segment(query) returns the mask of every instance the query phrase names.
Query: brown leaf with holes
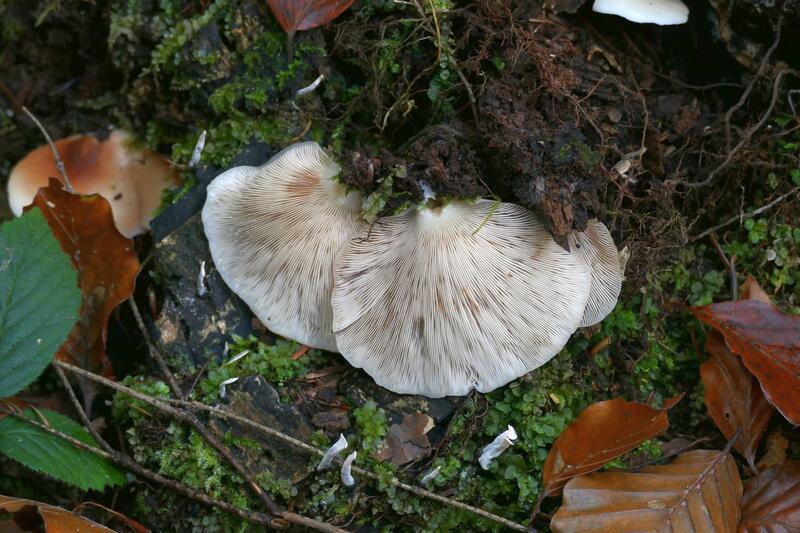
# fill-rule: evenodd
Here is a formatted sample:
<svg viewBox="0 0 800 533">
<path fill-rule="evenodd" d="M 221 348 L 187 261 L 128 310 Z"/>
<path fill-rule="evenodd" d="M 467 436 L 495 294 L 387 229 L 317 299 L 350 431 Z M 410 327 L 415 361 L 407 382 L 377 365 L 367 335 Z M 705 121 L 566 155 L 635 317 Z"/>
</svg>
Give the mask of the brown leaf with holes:
<svg viewBox="0 0 800 533">
<path fill-rule="evenodd" d="M 719 303 L 691 309 L 698 319 L 721 332 L 729 349 L 741 357 L 745 366 L 758 380 L 767 400 L 792 424 L 800 425 L 800 317 L 783 313 L 771 304 L 752 299 Z"/>
<path fill-rule="evenodd" d="M 269 0 L 269 6 L 276 19 L 286 33 L 293 34 L 297 31 L 309 30 L 325 24 L 333 20 L 351 6 L 353 0 Z"/>
<path fill-rule="evenodd" d="M 123 237 L 116 228 L 108 202 L 98 195 L 86 196 L 73 194 L 65 190 L 60 182 L 51 178 L 49 186 L 39 189 L 32 205 L 40 209 L 62 248 L 70 257 L 79 277 L 79 285 L 83 294 L 79 320 L 56 355 L 61 360 L 107 376 L 112 376 L 112 369 L 105 352 L 108 319 L 112 311 L 132 294 L 140 265 L 131 239 Z"/>
<path fill-rule="evenodd" d="M 388 430 L 385 444 L 375 455 L 376 459 L 383 461 L 389 460 L 397 466 L 404 465 L 429 453 L 431 449 L 427 434 L 434 426 L 433 420 L 430 416 L 420 413 L 413 413 L 404 417 L 400 424 L 393 424 Z"/>
<path fill-rule="evenodd" d="M 555 533 L 578 532 L 652 532 L 689 533 L 702 531 L 713 532 L 735 532 L 741 513 L 742 484 L 735 462 L 729 453 L 707 450 L 694 450 L 680 455 L 671 464 L 645 467 L 638 473 L 614 472 L 595 473 L 570 480 L 565 487 L 562 506 L 553 517 L 550 526 Z"/>
<path fill-rule="evenodd" d="M 0 495 L 0 531 L 8 532 L 39 531 L 47 533 L 115 533 L 111 529 L 74 514 L 64 509 L 36 501 Z"/>
<path fill-rule="evenodd" d="M 620 398 L 594 403 L 585 409 L 558 437 L 551 448 L 544 464 L 543 484 L 546 495 L 551 496 L 559 493 L 564 485 L 572 478 L 595 471 L 611 460 L 633 449 L 643 442 L 665 431 L 669 426 L 667 411 L 681 400 L 682 394 L 665 401 L 663 408 L 655 408 L 643 403 L 630 402 Z"/>
<path fill-rule="evenodd" d="M 742 503 L 742 518 L 739 528 L 739 533 L 788 533 L 800 531 L 800 461 L 794 460 L 768 469 L 749 481 L 746 487 Z"/>
<path fill-rule="evenodd" d="M 705 348 L 710 357 L 700 366 L 701 379 L 704 387 L 704 401 L 709 414 L 725 437 L 729 439 L 741 428 L 741 433 L 735 442 L 734 446 L 748 462 L 755 473 L 756 469 L 755 460 L 760 440 L 774 411 L 770 403 L 766 400 L 757 380 L 746 370 L 739 358 L 729 350 L 721 334 L 716 331 L 710 331 L 705 344 Z"/>
</svg>

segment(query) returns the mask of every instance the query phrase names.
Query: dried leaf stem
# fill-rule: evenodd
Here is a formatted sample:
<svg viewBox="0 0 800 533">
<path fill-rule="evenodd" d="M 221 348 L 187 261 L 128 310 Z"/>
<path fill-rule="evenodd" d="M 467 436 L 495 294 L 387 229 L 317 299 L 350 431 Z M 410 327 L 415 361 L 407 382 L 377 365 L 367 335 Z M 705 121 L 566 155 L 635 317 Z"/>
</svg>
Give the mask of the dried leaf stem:
<svg viewBox="0 0 800 533">
<path fill-rule="evenodd" d="M 55 161 L 56 166 L 63 180 L 66 189 L 71 193 L 75 193 L 72 184 L 68 177 L 63 161 L 60 156 L 51 137 L 40 121 L 36 117 L 27 107 L 22 106 L 22 109 L 25 113 L 34 123 L 42 133 L 46 140 L 50 148 Z"/>
</svg>

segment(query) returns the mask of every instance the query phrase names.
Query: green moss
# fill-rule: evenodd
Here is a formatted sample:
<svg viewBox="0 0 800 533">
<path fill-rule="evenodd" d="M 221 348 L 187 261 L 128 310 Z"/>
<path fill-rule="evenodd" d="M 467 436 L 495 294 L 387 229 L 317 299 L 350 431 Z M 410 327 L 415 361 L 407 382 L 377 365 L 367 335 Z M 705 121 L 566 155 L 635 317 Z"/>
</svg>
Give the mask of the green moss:
<svg viewBox="0 0 800 533">
<path fill-rule="evenodd" d="M 369 400 L 362 406 L 353 411 L 353 416 L 355 420 L 355 424 L 360 436 L 362 448 L 368 451 L 372 451 L 376 450 L 387 431 L 387 418 L 383 409 L 377 407 L 374 401 Z"/>
</svg>

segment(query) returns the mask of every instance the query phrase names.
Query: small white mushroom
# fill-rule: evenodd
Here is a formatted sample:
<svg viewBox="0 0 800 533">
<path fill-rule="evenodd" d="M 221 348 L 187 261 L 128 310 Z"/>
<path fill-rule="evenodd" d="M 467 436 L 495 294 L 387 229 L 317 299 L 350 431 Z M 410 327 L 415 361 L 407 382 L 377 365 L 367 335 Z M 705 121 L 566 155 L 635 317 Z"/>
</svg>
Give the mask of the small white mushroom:
<svg viewBox="0 0 800 533">
<path fill-rule="evenodd" d="M 400 215 L 383 218 L 342 249 L 334 268 L 335 281 L 333 294 L 334 328 L 340 352 L 350 363 L 365 370 L 379 384 L 395 392 L 430 396 L 464 395 L 474 388 L 486 393 L 542 365 L 558 353 L 581 322 L 590 289 L 589 273 L 582 259 L 562 249 L 529 210 L 513 204 L 482 200 L 476 203 L 454 202 L 439 208 L 412 209 Z"/>
<path fill-rule="evenodd" d="M 689 9 L 681 0 L 595 0 L 592 8 L 595 12 L 620 16 L 633 22 L 642 23 L 653 23 L 659 25 L 673 25 L 686 23 L 688 19 Z"/>
<path fill-rule="evenodd" d="M 188 166 L 191 168 L 195 168 L 199 165 L 202 155 L 206 140 L 207 132 L 206 130 L 203 130 L 198 139 L 192 153 Z"/>
<path fill-rule="evenodd" d="M 441 466 L 438 466 L 432 470 L 424 476 L 420 481 L 420 485 L 426 486 L 437 477 L 441 469 Z"/>
<path fill-rule="evenodd" d="M 570 251 L 582 259 L 589 271 L 591 282 L 589 296 L 580 326 L 587 327 L 600 322 L 613 310 L 616 305 L 621 289 L 623 277 L 620 261 L 620 254 L 606 226 L 597 220 L 590 220 L 584 232 L 574 232 L 567 237 Z"/>
<path fill-rule="evenodd" d="M 334 458 L 347 448 L 348 444 L 346 439 L 343 434 L 340 433 L 340 437 L 326 452 L 316 468 L 317 471 L 322 471 L 330 467 Z"/>
<path fill-rule="evenodd" d="M 216 177 L 208 188 L 208 196 L 202 212 L 202 220 L 215 266 L 224 280 L 271 331 L 314 348 L 336 351 L 336 344 L 332 330 L 332 312 L 330 300 L 333 283 L 332 264 L 341 246 L 358 234 L 363 224 L 358 219 L 362 197 L 356 193 L 348 193 L 333 179 L 342 169 L 314 142 L 304 142 L 286 148 L 261 167 L 235 167 Z"/>
<path fill-rule="evenodd" d="M 514 441 L 518 439 L 515 429 L 510 424 L 507 430 L 498 435 L 493 441 L 493 442 L 485 446 L 479 458 L 479 463 L 484 470 L 488 470 L 492 461 L 497 457 L 502 454 L 505 449 L 514 444 Z"/>
<path fill-rule="evenodd" d="M 219 395 L 221 399 L 225 399 L 227 394 L 226 390 L 226 386 L 236 382 L 241 378 L 238 377 L 234 377 L 225 380 L 220 383 L 219 388 Z"/>
<path fill-rule="evenodd" d="M 341 478 L 342 482 L 345 486 L 350 487 L 354 486 L 355 481 L 351 473 L 352 464 L 356 458 L 358 452 L 354 451 L 344 460 L 341 469 Z"/>
<path fill-rule="evenodd" d="M 246 356 L 250 353 L 250 349 L 245 349 L 234 356 L 228 361 L 222 365 L 225 366 L 230 365 L 245 357 Z"/>
<path fill-rule="evenodd" d="M 197 281 L 197 295 L 201 297 L 207 294 L 208 290 L 205 283 L 205 279 L 206 275 L 205 266 L 206 263 L 203 259 L 200 264 Z"/>
</svg>

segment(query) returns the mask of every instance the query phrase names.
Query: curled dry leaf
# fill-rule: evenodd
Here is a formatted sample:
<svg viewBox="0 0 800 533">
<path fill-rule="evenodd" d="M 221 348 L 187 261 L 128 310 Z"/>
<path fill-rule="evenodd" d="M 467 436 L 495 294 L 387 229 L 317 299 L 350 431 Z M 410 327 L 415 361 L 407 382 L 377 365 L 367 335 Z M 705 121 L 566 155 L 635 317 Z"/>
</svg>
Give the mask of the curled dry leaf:
<svg viewBox="0 0 800 533">
<path fill-rule="evenodd" d="M 114 224 L 111 209 L 107 201 L 98 195 L 82 196 L 70 193 L 56 179 L 51 179 L 48 187 L 41 188 L 34 199 L 33 205 L 40 209 L 63 250 L 69 255 L 78 276 L 83 298 L 80 310 L 80 317 L 56 355 L 61 360 L 107 376 L 111 375 L 111 366 L 105 352 L 108 319 L 113 309 L 132 294 L 140 265 L 134 249 L 132 240 L 121 235 Z"/>
<path fill-rule="evenodd" d="M 752 276 L 748 276 L 746 280 L 740 288 L 739 295 L 740 299 L 747 300 L 755 300 L 770 304 L 772 304 L 772 302 L 768 295 Z"/>
<path fill-rule="evenodd" d="M 725 437 L 729 439 L 741 428 L 741 433 L 735 442 L 734 446 L 748 462 L 752 469 L 756 471 L 755 460 L 760 440 L 774 411 L 771 405 L 766 400 L 757 381 L 744 367 L 737 356 L 728 349 L 721 334 L 716 331 L 710 331 L 705 344 L 709 357 L 701 366 L 700 370 L 704 391 L 704 401 L 709 414 Z"/>
<path fill-rule="evenodd" d="M 551 527 L 554 532 L 613 532 L 617 533 L 651 531 L 656 532 L 687 533 L 699 531 L 733 532 L 739 523 L 742 485 L 735 462 L 728 452 L 696 450 L 679 455 L 671 464 L 645 467 L 638 473 L 608 472 L 591 474 L 572 479 L 564 488 L 563 504 L 552 519 Z"/>
<path fill-rule="evenodd" d="M 336 18 L 352 4 L 353 0 L 269 0 L 269 6 L 276 19 L 286 33 L 293 34 L 297 31 L 303 31 L 315 28 L 331 21 Z"/>
<path fill-rule="evenodd" d="M 571 478 L 592 472 L 600 468 L 606 463 L 633 449 L 643 442 L 665 431 L 669 426 L 667 411 L 681 400 L 682 394 L 666 401 L 663 408 L 656 408 L 637 402 L 629 402 L 619 398 L 595 403 L 586 408 L 562 433 L 553 444 L 544 464 L 544 489 L 547 496 L 558 494 L 562 488 Z"/>
<path fill-rule="evenodd" d="M 426 434 L 435 426 L 433 420 L 430 416 L 420 413 L 413 413 L 404 417 L 400 424 L 394 424 L 389 428 L 384 446 L 375 455 L 379 461 L 389 460 L 397 466 L 403 465 L 422 457 L 430 452 L 430 442 Z"/>
<path fill-rule="evenodd" d="M 25 531 L 45 531 L 49 533 L 113 533 L 113 530 L 60 508 L 36 501 L 0 495 L 0 517 L 7 512 L 11 520 L 0 518 L 0 531 L 24 531 L 20 529 L 14 529 L 16 524 L 25 524 Z"/>
<path fill-rule="evenodd" d="M 771 304 L 756 300 L 740 300 L 693 308 L 693 312 L 698 319 L 721 332 L 729 349 L 740 356 L 745 366 L 758 380 L 767 400 L 788 420 L 795 425 L 800 425 L 800 317 L 784 314 Z"/>
<path fill-rule="evenodd" d="M 800 461 L 789 461 L 783 464 L 767 469 L 749 482 L 745 490 L 742 502 L 742 518 L 739 528 L 739 533 L 787 533 L 800 531 Z"/>
</svg>

